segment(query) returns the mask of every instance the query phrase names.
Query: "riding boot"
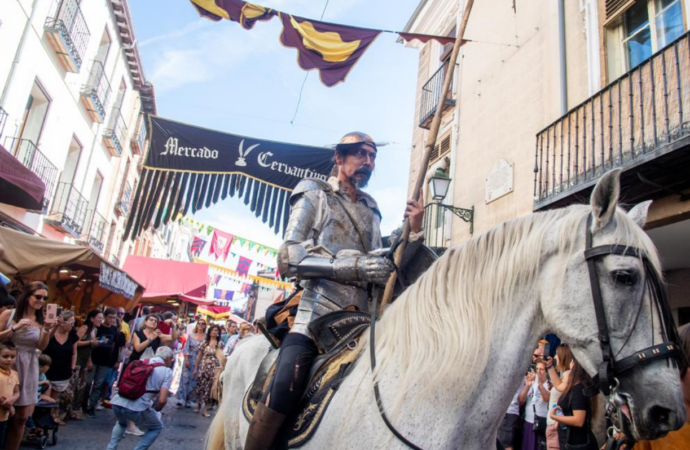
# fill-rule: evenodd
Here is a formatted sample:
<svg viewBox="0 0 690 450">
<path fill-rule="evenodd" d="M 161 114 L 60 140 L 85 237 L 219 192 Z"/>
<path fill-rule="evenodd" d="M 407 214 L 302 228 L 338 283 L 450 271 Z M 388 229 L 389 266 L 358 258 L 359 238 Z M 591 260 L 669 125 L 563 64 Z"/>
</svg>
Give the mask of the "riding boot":
<svg viewBox="0 0 690 450">
<path fill-rule="evenodd" d="M 258 403 L 255 409 L 250 425 L 245 443 L 244 450 L 268 450 L 273 448 L 274 441 L 286 417 L 286 416 L 270 409 L 262 403 Z"/>
</svg>

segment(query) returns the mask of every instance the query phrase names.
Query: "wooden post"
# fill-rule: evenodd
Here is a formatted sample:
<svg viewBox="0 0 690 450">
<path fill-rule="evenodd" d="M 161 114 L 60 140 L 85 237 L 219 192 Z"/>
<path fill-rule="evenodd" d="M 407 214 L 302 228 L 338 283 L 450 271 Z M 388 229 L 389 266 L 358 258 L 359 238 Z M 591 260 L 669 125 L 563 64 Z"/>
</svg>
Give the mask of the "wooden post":
<svg viewBox="0 0 690 450">
<path fill-rule="evenodd" d="M 440 128 L 444 103 L 449 91 L 454 73 L 457 58 L 463 39 L 474 0 L 468 0 L 464 10 L 461 25 L 458 31 L 449 62 L 449 66 L 447 70 L 437 108 L 434 115 L 430 128 L 426 146 L 423 155 L 417 180 L 412 191 L 413 199 L 419 200 L 420 191 L 423 185 L 431 154 L 436 142 Z M 397 277 L 397 273 L 393 271 L 386 285 L 378 314 L 382 315 L 385 308 L 392 298 Z M 409 220 L 407 219 L 403 223 L 402 241 L 394 253 L 394 261 L 396 265 L 400 264 L 405 248 L 409 238 L 410 230 Z"/>
</svg>

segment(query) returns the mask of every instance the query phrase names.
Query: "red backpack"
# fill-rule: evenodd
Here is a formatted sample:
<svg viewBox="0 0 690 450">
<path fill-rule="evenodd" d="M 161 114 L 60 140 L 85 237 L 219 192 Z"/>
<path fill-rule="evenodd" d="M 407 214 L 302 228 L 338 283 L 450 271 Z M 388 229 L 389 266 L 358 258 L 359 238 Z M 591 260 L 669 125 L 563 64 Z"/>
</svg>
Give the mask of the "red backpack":
<svg viewBox="0 0 690 450">
<path fill-rule="evenodd" d="M 164 366 L 166 364 L 160 363 L 149 364 L 149 360 L 135 360 L 128 364 L 118 384 L 118 395 L 124 398 L 132 400 L 138 399 L 148 392 L 154 393 L 159 391 L 146 391 L 147 380 L 156 367 Z"/>
</svg>

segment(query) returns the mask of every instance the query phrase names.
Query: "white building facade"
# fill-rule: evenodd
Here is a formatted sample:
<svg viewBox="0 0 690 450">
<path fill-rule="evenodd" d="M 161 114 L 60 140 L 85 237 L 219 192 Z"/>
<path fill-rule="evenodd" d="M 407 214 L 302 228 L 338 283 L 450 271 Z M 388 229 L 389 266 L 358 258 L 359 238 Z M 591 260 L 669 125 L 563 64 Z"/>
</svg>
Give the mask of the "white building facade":
<svg viewBox="0 0 690 450">
<path fill-rule="evenodd" d="M 118 266 L 131 245 L 122 241 L 123 231 L 139 176 L 140 161 L 147 142 L 146 115 L 157 113 L 153 86 L 145 80 L 127 0 L 4 0 L 0 7 L 0 144 L 43 180 L 46 186 L 43 209 L 34 212 L 0 203 L 0 219 L 3 225 L 62 241 L 89 245 Z"/>
</svg>

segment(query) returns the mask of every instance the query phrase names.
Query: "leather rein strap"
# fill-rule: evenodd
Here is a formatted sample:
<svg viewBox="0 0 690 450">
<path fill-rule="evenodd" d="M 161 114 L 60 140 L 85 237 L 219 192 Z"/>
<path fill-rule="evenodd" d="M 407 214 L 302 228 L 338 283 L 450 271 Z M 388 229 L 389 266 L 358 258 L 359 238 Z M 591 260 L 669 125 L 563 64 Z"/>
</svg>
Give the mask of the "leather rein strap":
<svg viewBox="0 0 690 450">
<path fill-rule="evenodd" d="M 651 276 L 655 280 L 651 284 L 653 290 L 664 291 L 659 283 L 658 278 L 653 276 L 653 269 L 638 248 L 621 245 L 607 245 L 592 247 L 592 226 L 593 216 L 589 215 L 586 225 L 586 248 L 584 254 L 587 264 L 598 330 L 598 337 L 602 354 L 602 362 L 599 367 L 597 375 L 593 378 L 594 384 L 593 389 L 588 390 L 588 395 L 594 395 L 599 389 L 604 395 L 609 396 L 613 387 L 617 384 L 614 377 L 639 365 L 651 362 L 659 359 L 672 358 L 679 360 L 683 357 L 678 349 L 674 322 L 669 322 L 667 317 L 659 317 L 662 322 L 662 334 L 667 341 L 644 349 L 616 362 L 611 346 L 610 338 L 599 280 L 596 268 L 596 260 L 601 257 L 612 255 L 642 257 L 645 261 L 645 277 L 648 283 Z M 656 297 L 657 307 L 660 311 L 660 316 L 664 312 L 669 310 L 665 295 L 657 293 Z"/>
</svg>

